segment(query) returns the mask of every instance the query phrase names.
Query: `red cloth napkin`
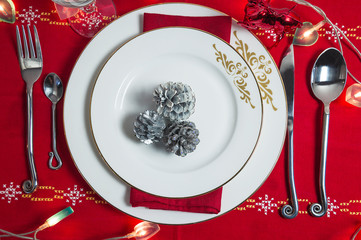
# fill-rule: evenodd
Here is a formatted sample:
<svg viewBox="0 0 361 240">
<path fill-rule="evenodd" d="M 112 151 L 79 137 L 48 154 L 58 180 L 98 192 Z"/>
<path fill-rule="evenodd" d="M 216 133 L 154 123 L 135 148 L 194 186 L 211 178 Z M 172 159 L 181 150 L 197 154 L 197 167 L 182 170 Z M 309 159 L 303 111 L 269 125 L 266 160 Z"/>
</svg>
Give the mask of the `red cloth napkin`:
<svg viewBox="0 0 361 240">
<path fill-rule="evenodd" d="M 164 27 L 175 26 L 188 27 L 200 29 L 206 31 L 219 37 L 228 42 L 230 42 L 232 18 L 228 16 L 218 16 L 196 17 L 182 16 L 168 15 L 148 13 L 144 13 L 143 28 L 144 32 L 155 29 Z"/>
<path fill-rule="evenodd" d="M 219 213 L 221 207 L 222 187 L 209 193 L 199 196 L 190 198 L 180 199 L 163 198 L 148 194 L 136 189 L 132 188 L 130 195 L 130 202 L 133 207 L 138 207 L 140 206 L 152 209 L 156 209 L 173 210 L 189 212 L 206 213 L 211 213 L 215 214 Z M 209 32 L 219 37 L 228 42 L 230 41 L 231 27 L 232 21 L 231 17 L 225 16 L 199 17 L 177 16 L 157 14 L 145 13 L 144 16 L 143 32 L 158 28 L 172 26 L 180 26 L 196 28 Z"/>
<path fill-rule="evenodd" d="M 215 214 L 219 213 L 221 206 L 222 187 L 218 189 L 207 194 L 195 197 L 184 199 L 179 199 L 163 198 L 151 195 L 143 192 L 133 188 L 132 187 L 130 195 L 130 201 L 133 207 L 146 207 L 150 209 L 158 209 L 173 210 L 189 212 L 204 213 L 211 213 Z"/>
</svg>

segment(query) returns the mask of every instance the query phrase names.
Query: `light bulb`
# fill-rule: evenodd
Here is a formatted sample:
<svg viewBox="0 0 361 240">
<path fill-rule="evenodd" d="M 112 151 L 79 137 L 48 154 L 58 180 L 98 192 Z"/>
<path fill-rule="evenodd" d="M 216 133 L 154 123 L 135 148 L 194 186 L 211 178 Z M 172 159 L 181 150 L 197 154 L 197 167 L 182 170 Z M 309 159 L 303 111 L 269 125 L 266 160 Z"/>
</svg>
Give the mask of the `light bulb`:
<svg viewBox="0 0 361 240">
<path fill-rule="evenodd" d="M 304 32 L 303 33 L 301 37 L 301 39 L 305 38 L 310 37 L 311 34 L 316 31 L 316 32 L 327 22 L 324 20 L 322 21 L 321 21 L 315 25 L 313 26 L 309 29 Z"/>
<path fill-rule="evenodd" d="M 9 23 L 14 23 L 15 21 L 15 7 L 12 1 L 10 0 L 0 0 L 0 21 L 3 21 Z"/>
<path fill-rule="evenodd" d="M 130 238 L 134 238 L 137 240 L 146 240 L 150 238 L 156 234 L 160 229 L 159 225 L 154 223 L 144 221 L 138 224 L 134 227 L 134 231 L 124 236 L 118 237 L 104 239 L 107 240 L 112 240 Z"/>
<path fill-rule="evenodd" d="M 311 29 L 309 30 L 307 30 L 307 31 L 303 33 L 302 37 L 305 38 L 309 37 L 312 33 L 312 32 L 316 30 Z"/>
<path fill-rule="evenodd" d="M 51 227 L 55 225 L 74 212 L 72 208 L 70 207 L 68 207 L 55 214 L 46 220 L 45 223 L 38 228 L 39 231 L 49 227 Z"/>
<path fill-rule="evenodd" d="M 48 219 L 45 221 L 49 223 L 49 226 L 53 226 L 74 212 L 72 208 L 71 207 L 67 207 L 69 208 L 66 208 L 52 216 Z"/>
<path fill-rule="evenodd" d="M 317 31 L 326 23 L 326 20 L 322 20 L 324 21 L 321 21 L 315 25 L 312 25 L 314 24 L 308 22 L 304 22 L 302 27 L 297 29 L 294 35 L 293 43 L 294 45 L 303 46 L 310 46 L 314 44 L 318 39 L 319 36 Z"/>
<path fill-rule="evenodd" d="M 156 234 L 160 229 L 159 225 L 154 223 L 144 221 L 138 224 L 134 227 L 134 236 L 136 239 L 137 240 L 146 240 L 150 238 Z"/>
<path fill-rule="evenodd" d="M 356 83 L 352 85 L 346 90 L 346 101 L 351 104 L 357 107 L 360 107 L 361 109 L 361 84 Z"/>
<path fill-rule="evenodd" d="M 5 12 L 5 13 L 7 16 L 7 12 L 1 4 L 0 7 L 0 12 Z"/>
</svg>

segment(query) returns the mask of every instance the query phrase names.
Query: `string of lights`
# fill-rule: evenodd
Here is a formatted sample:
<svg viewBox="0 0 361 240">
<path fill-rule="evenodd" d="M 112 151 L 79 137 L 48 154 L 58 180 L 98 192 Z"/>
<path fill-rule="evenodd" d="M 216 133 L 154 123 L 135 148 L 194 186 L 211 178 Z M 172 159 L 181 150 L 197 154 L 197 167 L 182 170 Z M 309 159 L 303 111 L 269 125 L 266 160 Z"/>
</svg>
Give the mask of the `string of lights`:
<svg viewBox="0 0 361 240">
<path fill-rule="evenodd" d="M 0 235 L 0 238 L 9 237 L 16 237 L 22 239 L 37 240 L 37 233 L 47 228 L 52 227 L 73 213 L 75 213 L 71 207 L 68 207 L 53 215 L 49 218 L 41 225 L 36 229 L 32 231 L 24 233 L 17 234 L 1 229 L 0 228 L 0 232 L 6 233 L 4 235 Z M 136 238 L 136 240 L 146 240 L 150 238 L 156 234 L 160 229 L 159 225 L 151 222 L 143 221 L 138 224 L 134 227 L 134 231 L 124 236 L 117 237 L 105 239 L 110 240 L 130 238 Z M 34 233 L 33 237 L 26 236 Z"/>
</svg>

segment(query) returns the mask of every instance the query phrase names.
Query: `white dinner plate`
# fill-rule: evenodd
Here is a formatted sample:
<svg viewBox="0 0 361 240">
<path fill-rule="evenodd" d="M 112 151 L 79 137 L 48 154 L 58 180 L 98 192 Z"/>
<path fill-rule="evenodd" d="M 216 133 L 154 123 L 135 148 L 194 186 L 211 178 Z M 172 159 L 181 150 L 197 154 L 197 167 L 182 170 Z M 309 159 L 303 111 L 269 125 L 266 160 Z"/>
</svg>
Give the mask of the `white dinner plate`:
<svg viewBox="0 0 361 240">
<path fill-rule="evenodd" d="M 251 158 L 241 171 L 230 181 L 223 186 L 221 209 L 220 214 L 207 214 L 160 210 L 152 210 L 141 207 L 132 207 L 129 203 L 130 187 L 112 172 L 102 159 L 93 140 L 89 121 L 90 101 L 93 86 L 102 67 L 110 56 L 114 52 L 124 43 L 142 32 L 143 15 L 145 12 L 177 15 L 198 16 L 217 16 L 223 14 L 213 9 L 198 5 L 183 3 L 169 3 L 149 6 L 139 9 L 120 17 L 106 27 L 89 42 L 76 63 L 70 77 L 65 94 L 64 109 L 64 127 L 68 146 L 75 164 L 83 177 L 97 194 L 117 209 L 137 218 L 164 224 L 189 224 L 209 220 L 230 211 L 249 198 L 260 187 L 270 174 L 277 161 L 282 149 L 285 137 L 287 120 L 286 109 L 286 98 L 283 84 L 277 67 L 272 57 L 262 44 L 252 33 L 233 22 L 232 26 L 230 44 L 237 49 L 249 64 L 259 84 L 263 102 L 263 119 L 261 133 L 256 147 Z"/>
<path fill-rule="evenodd" d="M 197 196 L 214 190 L 223 185 L 238 173 L 250 157 L 256 145 L 260 133 L 262 118 L 262 102 L 257 82 L 250 68 L 237 51 L 223 40 L 204 31 L 190 28 L 174 27 L 154 30 L 143 33 L 120 47 L 108 60 L 101 71 L 93 89 L 90 118 L 94 139 L 103 158 L 112 170 L 122 179 L 130 185 L 142 191 L 161 197 L 182 198 Z M 156 109 L 156 104 L 152 101 L 154 89 L 160 84 L 164 84 L 170 81 L 184 83 L 191 87 L 196 97 L 195 113 L 187 120 L 194 122 L 200 133 L 200 141 L 195 151 L 183 157 L 167 152 L 162 144 L 145 145 L 138 140 L 133 132 L 133 124 L 140 112 Z M 229 66 L 225 68 L 227 59 Z"/>
</svg>

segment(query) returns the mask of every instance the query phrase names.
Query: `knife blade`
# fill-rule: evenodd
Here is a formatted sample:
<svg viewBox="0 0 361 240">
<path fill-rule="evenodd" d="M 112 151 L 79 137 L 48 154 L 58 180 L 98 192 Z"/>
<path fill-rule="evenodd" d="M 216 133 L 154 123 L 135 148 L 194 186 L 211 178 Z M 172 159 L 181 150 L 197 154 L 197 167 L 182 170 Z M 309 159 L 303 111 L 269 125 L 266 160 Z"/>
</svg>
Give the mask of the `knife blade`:
<svg viewBox="0 0 361 240">
<path fill-rule="evenodd" d="M 281 62 L 280 71 L 283 81 L 285 88 L 287 100 L 288 114 L 288 121 L 292 121 L 293 123 L 294 111 L 294 53 L 293 44 L 291 44 L 289 48 L 286 51 Z"/>
<path fill-rule="evenodd" d="M 287 100 L 288 116 L 287 131 L 288 129 L 288 176 L 290 192 L 290 204 L 283 206 L 281 212 L 282 216 L 286 218 L 291 219 L 297 216 L 298 212 L 298 203 L 296 190 L 294 178 L 294 172 L 293 149 L 293 131 L 294 109 L 294 81 L 295 77 L 294 72 L 295 65 L 294 64 L 294 52 L 293 45 L 292 43 L 286 51 L 281 62 L 280 71 L 283 81 L 286 93 Z"/>
</svg>

